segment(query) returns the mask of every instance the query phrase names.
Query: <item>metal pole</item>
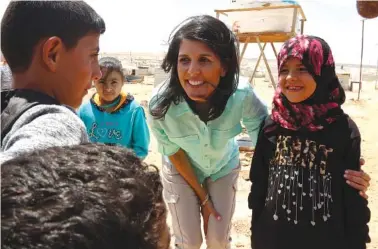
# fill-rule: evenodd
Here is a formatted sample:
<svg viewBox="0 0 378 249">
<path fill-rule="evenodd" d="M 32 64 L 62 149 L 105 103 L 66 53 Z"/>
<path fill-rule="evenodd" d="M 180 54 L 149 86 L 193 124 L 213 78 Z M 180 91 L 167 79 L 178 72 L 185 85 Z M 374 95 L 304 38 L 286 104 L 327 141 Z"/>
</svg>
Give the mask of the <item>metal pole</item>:
<svg viewBox="0 0 378 249">
<path fill-rule="evenodd" d="M 364 39 L 364 21 L 365 21 L 363 18 L 362 23 L 362 31 L 361 48 L 361 53 L 360 70 L 360 76 L 359 87 L 358 96 L 358 100 L 360 99 L 360 95 L 362 86 L 362 71 L 363 55 Z"/>
<path fill-rule="evenodd" d="M 240 56 L 239 59 L 239 63 L 240 65 L 243 58 L 245 53 L 248 46 L 249 40 L 250 42 L 250 37 L 247 37 L 245 41 L 244 40 L 244 45 Z"/>
<path fill-rule="evenodd" d="M 255 66 L 254 70 L 251 76 L 250 75 L 249 83 L 252 83 L 252 79 L 253 80 L 259 65 L 259 64 L 261 60 L 262 54 L 260 51 L 260 54 Z M 264 43 L 263 48 L 264 51 L 267 43 Z"/>
</svg>

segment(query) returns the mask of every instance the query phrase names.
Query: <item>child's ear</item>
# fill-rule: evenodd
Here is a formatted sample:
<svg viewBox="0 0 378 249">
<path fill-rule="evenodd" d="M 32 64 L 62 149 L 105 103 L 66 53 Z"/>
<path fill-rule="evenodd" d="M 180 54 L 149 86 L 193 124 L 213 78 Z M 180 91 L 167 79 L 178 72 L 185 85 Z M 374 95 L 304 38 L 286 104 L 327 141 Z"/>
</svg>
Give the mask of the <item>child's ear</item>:
<svg viewBox="0 0 378 249">
<path fill-rule="evenodd" d="M 42 43 L 42 60 L 48 69 L 52 72 L 56 72 L 57 70 L 59 60 L 64 49 L 64 46 L 62 40 L 58 37 L 51 37 Z"/>
<path fill-rule="evenodd" d="M 225 76 L 227 73 L 227 68 L 224 66 L 222 66 L 221 73 L 221 77 L 225 77 Z"/>
</svg>

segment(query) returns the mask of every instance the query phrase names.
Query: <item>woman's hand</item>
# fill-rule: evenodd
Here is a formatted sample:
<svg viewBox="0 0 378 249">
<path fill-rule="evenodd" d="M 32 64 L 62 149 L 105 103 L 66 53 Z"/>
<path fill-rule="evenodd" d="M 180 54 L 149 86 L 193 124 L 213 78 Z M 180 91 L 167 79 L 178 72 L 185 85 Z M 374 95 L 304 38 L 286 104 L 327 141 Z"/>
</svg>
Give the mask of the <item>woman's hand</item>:
<svg viewBox="0 0 378 249">
<path fill-rule="evenodd" d="M 201 207 L 201 212 L 203 217 L 204 225 L 204 231 L 205 235 L 207 235 L 208 223 L 210 215 L 213 215 L 217 221 L 221 220 L 221 216 L 219 214 L 215 209 L 211 201 L 212 200 L 208 200 L 205 204 L 205 205 Z"/>
<path fill-rule="evenodd" d="M 362 170 L 358 171 L 350 170 L 346 170 L 344 176 L 347 180 L 347 184 L 348 184 L 352 187 L 358 190 L 360 190 L 359 194 L 366 199 L 368 199 L 368 197 L 366 193 L 367 190 L 370 185 L 370 181 L 371 179 L 369 175 Z M 362 167 L 365 163 L 365 161 L 362 157 L 360 160 L 360 164 Z"/>
</svg>

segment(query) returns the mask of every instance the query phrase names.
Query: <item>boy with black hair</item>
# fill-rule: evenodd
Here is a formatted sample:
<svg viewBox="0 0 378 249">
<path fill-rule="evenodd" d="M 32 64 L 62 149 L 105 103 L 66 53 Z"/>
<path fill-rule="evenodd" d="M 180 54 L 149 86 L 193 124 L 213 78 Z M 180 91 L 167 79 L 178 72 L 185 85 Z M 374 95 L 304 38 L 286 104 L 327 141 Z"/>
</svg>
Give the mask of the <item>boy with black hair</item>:
<svg viewBox="0 0 378 249">
<path fill-rule="evenodd" d="M 129 150 L 125 148 L 98 144 L 86 144 L 72 146 L 54 147 L 23 154 L 2 164 L 1 171 L 1 242 L 2 248 L 11 249 L 111 249 L 169 249 L 170 237 L 166 220 L 167 210 L 162 195 L 162 186 L 157 168 L 153 166 L 145 164 Z"/>
<path fill-rule="evenodd" d="M 8 160 L 21 152 L 47 147 L 79 144 L 88 141 L 85 126 L 73 110 L 78 107 L 90 87 L 92 81 L 101 77 L 101 72 L 98 64 L 99 38 L 105 31 L 105 24 L 102 18 L 84 1 L 11 1 L 4 14 L 1 24 L 1 50 L 13 74 L 13 84 L 14 90 L 2 93 L 1 134 L 1 150 L 0 161 Z"/>
</svg>

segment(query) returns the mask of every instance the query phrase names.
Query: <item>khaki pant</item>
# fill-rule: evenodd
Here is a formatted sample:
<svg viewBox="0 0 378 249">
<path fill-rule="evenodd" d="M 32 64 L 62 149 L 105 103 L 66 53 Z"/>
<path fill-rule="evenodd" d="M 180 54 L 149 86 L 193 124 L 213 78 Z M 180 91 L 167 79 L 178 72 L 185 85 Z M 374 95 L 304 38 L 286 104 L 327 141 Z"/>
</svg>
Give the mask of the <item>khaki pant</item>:
<svg viewBox="0 0 378 249">
<path fill-rule="evenodd" d="M 199 249 L 203 241 L 202 234 L 201 217 L 200 206 L 198 198 L 192 189 L 170 163 L 163 160 L 162 179 L 164 190 L 163 191 L 164 198 L 169 208 L 172 218 L 172 225 L 175 249 Z M 235 201 L 237 186 L 237 180 L 240 170 L 240 165 L 227 175 L 215 181 L 208 178 L 205 183 L 212 201 L 215 208 L 222 217 L 221 221 L 217 221 L 213 215 L 209 217 L 208 230 L 206 238 L 207 249 L 230 249 L 230 236 L 231 222 L 235 207 Z"/>
</svg>

